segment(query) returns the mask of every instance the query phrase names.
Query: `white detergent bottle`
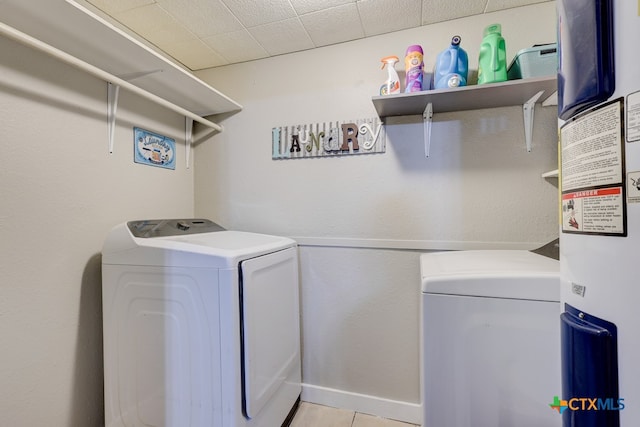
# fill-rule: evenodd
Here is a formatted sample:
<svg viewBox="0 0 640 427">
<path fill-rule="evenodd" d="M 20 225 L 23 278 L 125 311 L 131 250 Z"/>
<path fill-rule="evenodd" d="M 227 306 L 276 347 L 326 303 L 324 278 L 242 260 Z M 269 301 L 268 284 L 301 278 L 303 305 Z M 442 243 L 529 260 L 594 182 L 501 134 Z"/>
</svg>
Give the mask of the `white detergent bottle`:
<svg viewBox="0 0 640 427">
<path fill-rule="evenodd" d="M 383 70 L 387 65 L 388 78 L 380 88 L 380 95 L 387 95 L 400 93 L 400 82 L 399 77 L 395 68 L 395 64 L 400 61 L 397 56 L 388 56 L 381 59 Z"/>
</svg>

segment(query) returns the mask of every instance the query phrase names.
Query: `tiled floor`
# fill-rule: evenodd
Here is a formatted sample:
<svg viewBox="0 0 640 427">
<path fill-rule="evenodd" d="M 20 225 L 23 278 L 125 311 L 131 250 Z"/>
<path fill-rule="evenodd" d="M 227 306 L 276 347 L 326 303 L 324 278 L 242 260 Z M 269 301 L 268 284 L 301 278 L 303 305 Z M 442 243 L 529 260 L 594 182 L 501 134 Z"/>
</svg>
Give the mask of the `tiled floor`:
<svg viewBox="0 0 640 427">
<path fill-rule="evenodd" d="M 305 402 L 301 402 L 295 417 L 289 427 L 417 427 L 413 424 L 409 424 L 397 421 L 385 419 L 348 410 L 334 408 Z"/>
</svg>

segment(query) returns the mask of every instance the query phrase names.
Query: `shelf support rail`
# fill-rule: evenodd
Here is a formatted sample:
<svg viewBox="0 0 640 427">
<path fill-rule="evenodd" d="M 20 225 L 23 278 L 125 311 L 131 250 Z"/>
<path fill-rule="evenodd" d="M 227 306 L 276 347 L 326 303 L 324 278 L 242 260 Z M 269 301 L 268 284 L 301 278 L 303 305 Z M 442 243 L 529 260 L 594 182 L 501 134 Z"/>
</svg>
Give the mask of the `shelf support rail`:
<svg viewBox="0 0 640 427">
<path fill-rule="evenodd" d="M 167 108 L 194 121 L 198 122 L 219 132 L 223 132 L 223 127 L 194 113 L 134 85 L 125 80 L 88 63 L 22 32 L 0 21 L 0 34 L 13 40 L 47 54 L 53 57 L 77 68 L 103 80 L 110 84 L 108 98 L 110 94 L 112 98 L 108 100 L 109 104 L 108 108 L 109 144 L 109 149 L 112 153 L 112 142 L 115 120 L 115 116 L 117 101 L 117 89 L 112 93 L 111 85 L 123 88 L 140 96 Z"/>
<path fill-rule="evenodd" d="M 525 137 L 527 152 L 531 152 L 531 148 L 534 122 L 535 105 L 537 101 L 542 95 L 545 91 L 540 91 L 531 98 L 523 105 L 523 109 Z"/>
<path fill-rule="evenodd" d="M 191 149 L 193 137 L 193 119 L 189 118 L 190 117 L 185 117 L 185 148 L 186 168 L 189 169 L 190 165 Z"/>
<path fill-rule="evenodd" d="M 425 144 L 425 157 L 428 158 L 430 151 L 430 143 L 432 126 L 433 108 L 432 104 L 430 101 L 426 106 L 422 116 L 423 118 L 424 146 Z"/>
<path fill-rule="evenodd" d="M 112 84 L 111 82 L 108 82 L 108 130 L 109 150 L 109 154 L 113 154 L 113 150 L 115 135 L 115 123 L 118 98 L 120 86 Z"/>
</svg>

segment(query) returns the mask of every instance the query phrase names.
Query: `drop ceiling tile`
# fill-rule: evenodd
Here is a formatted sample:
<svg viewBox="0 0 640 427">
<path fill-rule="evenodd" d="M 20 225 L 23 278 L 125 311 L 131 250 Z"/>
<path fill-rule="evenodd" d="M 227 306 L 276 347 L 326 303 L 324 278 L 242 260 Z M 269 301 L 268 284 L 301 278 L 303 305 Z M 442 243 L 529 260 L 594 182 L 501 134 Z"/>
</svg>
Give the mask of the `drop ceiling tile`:
<svg viewBox="0 0 640 427">
<path fill-rule="evenodd" d="M 101 10 L 117 21 L 116 26 L 126 27 L 151 44 L 166 51 L 190 68 L 197 69 L 256 59 L 323 46 L 458 18 L 555 0 L 261 0 L 257 1 L 241 0 L 66 0 Z"/>
<path fill-rule="evenodd" d="M 298 14 L 301 15 L 326 9 L 347 4 L 355 4 L 357 0 L 289 0 Z"/>
<path fill-rule="evenodd" d="M 548 1 L 550 0 L 488 0 L 487 3 L 486 12 L 490 12 L 517 7 L 529 5 Z"/>
<path fill-rule="evenodd" d="M 366 36 L 376 35 L 400 30 L 420 26 L 422 0 L 361 0 L 356 3 L 358 8 Z"/>
<path fill-rule="evenodd" d="M 224 58 L 200 40 L 191 40 L 164 44 L 161 48 L 168 54 L 191 70 L 194 71 L 229 64 L 229 61 Z"/>
<path fill-rule="evenodd" d="M 87 0 L 88 3 L 93 5 L 99 9 L 111 15 L 122 12 L 142 6 L 151 4 L 155 3 L 155 0 Z"/>
<path fill-rule="evenodd" d="M 288 0 L 262 0 L 258 1 L 234 0 L 222 0 L 243 25 L 247 27 L 252 27 L 296 17 L 295 11 Z"/>
<path fill-rule="evenodd" d="M 231 63 L 243 62 L 268 57 L 269 55 L 265 49 L 256 41 L 247 29 L 233 32 L 220 34 L 203 39 L 203 42 L 218 52 Z"/>
<path fill-rule="evenodd" d="M 155 45 L 160 47 L 168 43 L 185 41 L 191 39 L 197 40 L 196 36 L 164 10 L 156 4 L 137 8 L 121 13 L 115 15 L 116 19 L 129 28 Z"/>
<path fill-rule="evenodd" d="M 322 46 L 344 42 L 357 39 L 364 37 L 364 31 L 361 24 L 359 14 L 355 3 L 350 3 L 345 5 L 319 11 L 301 16 L 300 18 L 315 46 Z"/>
<path fill-rule="evenodd" d="M 422 23 L 423 25 L 446 21 L 472 15 L 476 15 L 484 13 L 487 0 L 423 0 L 422 13 Z"/>
<path fill-rule="evenodd" d="M 157 0 L 158 4 L 178 21 L 196 35 L 201 38 L 217 34 L 235 31 L 244 28 L 241 24 L 226 6 L 220 0 Z"/>
<path fill-rule="evenodd" d="M 251 28 L 249 30 L 251 34 L 266 50 L 271 55 L 276 55 L 304 50 L 313 48 L 314 46 L 312 41 L 298 18 L 293 18 L 286 20 L 263 25 Z"/>
</svg>

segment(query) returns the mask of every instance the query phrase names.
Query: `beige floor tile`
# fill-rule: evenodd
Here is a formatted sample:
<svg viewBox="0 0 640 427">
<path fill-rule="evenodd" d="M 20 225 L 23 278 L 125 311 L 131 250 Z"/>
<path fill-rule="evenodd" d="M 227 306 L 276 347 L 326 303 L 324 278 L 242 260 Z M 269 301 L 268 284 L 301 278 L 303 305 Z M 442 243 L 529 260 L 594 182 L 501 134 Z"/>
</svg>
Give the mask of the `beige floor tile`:
<svg viewBox="0 0 640 427">
<path fill-rule="evenodd" d="M 356 413 L 354 421 L 352 425 L 354 427 L 415 427 L 415 425 L 373 416 L 360 413 Z"/>
<path fill-rule="evenodd" d="M 295 417 L 289 427 L 351 427 L 355 413 L 352 411 L 313 404 L 306 402 L 301 402 L 298 409 Z"/>
</svg>

